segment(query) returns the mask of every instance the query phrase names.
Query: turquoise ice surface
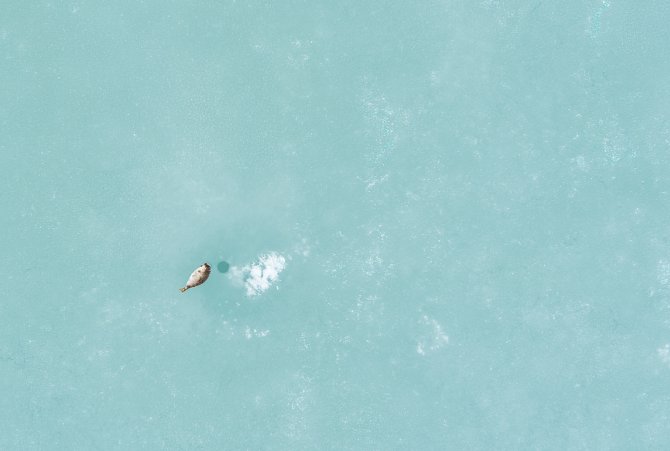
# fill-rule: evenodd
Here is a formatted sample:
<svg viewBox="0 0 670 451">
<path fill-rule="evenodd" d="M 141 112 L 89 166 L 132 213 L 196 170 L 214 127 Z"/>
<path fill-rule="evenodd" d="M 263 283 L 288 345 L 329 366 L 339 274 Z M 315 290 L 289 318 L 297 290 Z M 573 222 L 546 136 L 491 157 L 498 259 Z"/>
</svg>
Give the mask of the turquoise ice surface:
<svg viewBox="0 0 670 451">
<path fill-rule="evenodd" d="M 670 450 L 670 2 L 609 0 L 271 1 L 4 0 L 0 9 L 0 425 L 0 450 Z M 182 294 L 178 290 L 203 261 L 213 266 L 209 281 Z"/>
</svg>

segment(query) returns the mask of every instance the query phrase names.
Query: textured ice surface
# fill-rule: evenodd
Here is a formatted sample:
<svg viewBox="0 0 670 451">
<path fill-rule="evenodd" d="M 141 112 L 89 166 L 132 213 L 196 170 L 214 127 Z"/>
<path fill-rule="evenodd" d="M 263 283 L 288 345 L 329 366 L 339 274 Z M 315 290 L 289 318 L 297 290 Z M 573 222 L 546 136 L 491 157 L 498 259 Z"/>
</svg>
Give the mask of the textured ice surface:
<svg viewBox="0 0 670 451">
<path fill-rule="evenodd" d="M 615 450 L 670 449 L 670 60 L 668 56 L 670 2 L 609 0 L 269 1 L 3 1 L 0 10 L 0 257 L 0 450 Z M 182 297 L 177 289 L 198 263 L 229 261 L 228 272 L 213 271 L 206 283 Z"/>
</svg>

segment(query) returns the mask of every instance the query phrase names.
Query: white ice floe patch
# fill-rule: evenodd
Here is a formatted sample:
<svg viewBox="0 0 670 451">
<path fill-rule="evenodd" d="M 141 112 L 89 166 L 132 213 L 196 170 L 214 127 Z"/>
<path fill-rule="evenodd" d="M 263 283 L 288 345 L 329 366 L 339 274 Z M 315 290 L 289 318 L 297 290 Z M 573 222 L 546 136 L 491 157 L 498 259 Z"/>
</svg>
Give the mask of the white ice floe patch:
<svg viewBox="0 0 670 451">
<path fill-rule="evenodd" d="M 271 332 L 268 330 L 261 330 L 253 328 L 253 329 L 247 325 L 244 333 L 246 338 L 249 339 L 256 337 L 260 338 L 265 337 Z"/>
<path fill-rule="evenodd" d="M 668 285 L 670 282 L 670 261 L 664 259 L 660 259 L 657 264 L 657 278 L 658 282 L 662 285 Z"/>
<path fill-rule="evenodd" d="M 303 257 L 307 257 L 309 256 L 311 251 L 311 247 L 307 239 L 308 238 L 301 238 L 301 241 L 293 247 L 293 253 L 294 253 Z M 288 259 L 291 259 L 291 256 L 289 255 Z"/>
<path fill-rule="evenodd" d="M 668 343 L 663 346 L 662 346 L 657 349 L 657 353 L 660 360 L 665 364 L 670 365 L 670 343 Z"/>
<path fill-rule="evenodd" d="M 583 155 L 579 155 L 571 159 L 571 162 L 575 164 L 578 169 L 583 172 L 588 172 L 589 170 L 589 164 L 585 157 Z"/>
<path fill-rule="evenodd" d="M 426 315 L 423 315 L 420 322 L 428 331 L 420 337 L 417 343 L 416 350 L 418 354 L 423 355 L 437 351 L 449 343 L 449 337 L 444 332 L 441 325 L 436 320 L 431 318 Z"/>
<path fill-rule="evenodd" d="M 284 270 L 286 263 L 286 258 L 276 252 L 272 252 L 260 256 L 256 262 L 242 267 L 233 266 L 229 272 L 229 277 L 235 282 L 241 285 L 245 288 L 246 295 L 250 297 L 261 294 L 271 287 L 279 278 L 279 274 Z"/>
<path fill-rule="evenodd" d="M 364 179 L 358 176 L 358 179 L 363 181 L 366 185 L 365 190 L 369 192 L 373 190 L 376 185 L 380 185 L 388 180 L 389 174 L 387 173 L 382 176 L 371 176 Z"/>
</svg>

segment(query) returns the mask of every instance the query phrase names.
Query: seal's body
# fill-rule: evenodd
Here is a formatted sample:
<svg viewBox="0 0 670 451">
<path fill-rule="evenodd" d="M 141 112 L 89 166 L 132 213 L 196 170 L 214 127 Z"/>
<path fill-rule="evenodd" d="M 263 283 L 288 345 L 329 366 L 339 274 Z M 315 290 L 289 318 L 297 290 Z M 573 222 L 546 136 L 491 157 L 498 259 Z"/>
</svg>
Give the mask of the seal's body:
<svg viewBox="0 0 670 451">
<path fill-rule="evenodd" d="M 185 287 L 179 289 L 182 293 L 189 289 L 202 284 L 207 280 L 209 276 L 211 271 L 211 267 L 208 263 L 204 263 L 196 269 L 190 276 Z"/>
</svg>

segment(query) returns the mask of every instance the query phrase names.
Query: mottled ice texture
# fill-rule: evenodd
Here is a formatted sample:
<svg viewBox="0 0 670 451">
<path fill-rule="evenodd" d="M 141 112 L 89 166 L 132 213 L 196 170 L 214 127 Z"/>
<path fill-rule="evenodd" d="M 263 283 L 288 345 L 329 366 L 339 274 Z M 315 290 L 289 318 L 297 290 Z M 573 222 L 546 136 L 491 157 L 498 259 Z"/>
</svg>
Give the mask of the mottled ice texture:
<svg viewBox="0 0 670 451">
<path fill-rule="evenodd" d="M 670 443 L 670 0 L 341 0 L 55 1 L 1 0 L 0 11 L 0 450 L 669 450 Z M 184 296 L 176 290 L 195 266 L 206 261 L 217 267 L 206 283 Z"/>
</svg>

